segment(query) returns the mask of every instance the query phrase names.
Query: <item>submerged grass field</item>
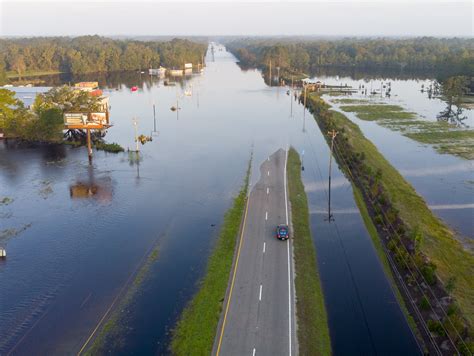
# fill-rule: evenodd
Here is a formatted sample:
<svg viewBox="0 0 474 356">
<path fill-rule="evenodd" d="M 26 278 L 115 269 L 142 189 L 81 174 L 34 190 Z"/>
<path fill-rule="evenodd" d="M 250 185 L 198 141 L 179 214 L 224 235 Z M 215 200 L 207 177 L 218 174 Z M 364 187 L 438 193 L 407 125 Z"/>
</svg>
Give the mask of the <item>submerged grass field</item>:
<svg viewBox="0 0 474 356">
<path fill-rule="evenodd" d="M 291 205 L 291 218 L 293 229 L 293 241 L 295 268 L 296 309 L 297 313 L 299 354 L 304 355 L 331 355 L 331 345 L 323 292 L 321 286 L 315 250 L 309 224 L 309 214 L 306 194 L 301 178 L 301 162 L 297 152 L 292 147 L 289 152 L 287 166 L 289 197 Z"/>
<path fill-rule="evenodd" d="M 416 114 L 410 112 L 406 112 L 403 108 L 397 105 L 388 105 L 382 104 L 358 105 L 344 105 L 340 107 L 342 111 L 355 113 L 359 119 L 369 121 L 375 121 L 379 124 L 392 130 L 401 132 L 404 135 L 420 143 L 433 145 L 436 150 L 441 153 L 447 153 L 459 156 L 470 160 L 474 159 L 474 130 L 470 129 L 461 129 L 444 121 L 431 121 L 421 120 L 417 118 Z M 345 99 L 349 101 L 340 101 L 341 104 L 351 104 L 353 99 Z"/>
<path fill-rule="evenodd" d="M 381 181 L 390 198 L 391 203 L 398 209 L 400 217 L 412 232 L 418 228 L 425 237 L 420 247 L 423 254 L 436 264 L 437 268 L 436 272 L 441 281 L 445 284 L 454 278 L 456 282 L 452 293 L 470 325 L 474 325 L 474 255 L 463 248 L 462 244 L 457 240 L 453 232 L 438 218 L 434 215 L 425 202 L 414 189 L 383 156 L 370 141 L 365 138 L 359 127 L 342 114 L 338 112 L 332 111 L 332 118 L 339 130 L 344 130 L 350 138 L 351 144 L 357 151 L 365 154 L 365 161 L 375 172 L 379 170 L 383 172 Z"/>
<path fill-rule="evenodd" d="M 128 319 L 132 313 L 129 309 L 133 308 L 133 303 L 139 293 L 144 281 L 149 277 L 149 272 L 154 262 L 158 259 L 159 251 L 159 247 L 157 244 L 150 252 L 141 267 L 134 273 L 133 277 L 126 285 L 126 290 L 123 295 L 119 295 L 120 301 L 116 307 L 112 308 L 112 312 L 97 334 L 89 348 L 85 348 L 85 355 L 103 355 L 111 352 L 110 350 L 120 351 L 125 345 L 127 334 L 130 330 L 127 326 Z"/>
<path fill-rule="evenodd" d="M 340 108 L 346 112 L 355 112 L 360 119 L 368 121 L 372 121 L 384 119 L 412 119 L 416 117 L 414 113 L 404 111 L 404 109 L 397 105 L 376 105 L 373 104 L 369 105 L 345 105 Z"/>
<path fill-rule="evenodd" d="M 184 310 L 174 330 L 171 345 L 171 352 L 175 355 L 211 355 L 215 336 L 226 293 L 229 277 L 232 266 L 235 247 L 247 200 L 247 195 L 250 170 L 250 162 L 247 174 L 243 185 L 232 206 L 226 213 L 215 248 L 209 259 L 206 273 L 200 284 L 199 290 Z"/>
</svg>

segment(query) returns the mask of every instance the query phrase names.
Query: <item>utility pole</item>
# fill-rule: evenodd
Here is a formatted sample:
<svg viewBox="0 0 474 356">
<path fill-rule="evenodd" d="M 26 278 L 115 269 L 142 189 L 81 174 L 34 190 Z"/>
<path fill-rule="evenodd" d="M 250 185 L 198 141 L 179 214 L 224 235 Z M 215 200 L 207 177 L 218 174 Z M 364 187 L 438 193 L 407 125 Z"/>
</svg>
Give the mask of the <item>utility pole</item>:
<svg viewBox="0 0 474 356">
<path fill-rule="evenodd" d="M 177 120 L 179 120 L 179 97 L 177 93 L 176 102 L 176 108 L 177 116 Z"/>
<path fill-rule="evenodd" d="M 331 145 L 329 161 L 329 185 L 328 206 L 328 218 L 324 220 L 326 220 L 330 222 L 334 220 L 333 216 L 331 212 L 331 178 L 332 164 L 332 160 L 334 144 L 335 137 L 337 136 L 338 132 L 334 130 L 328 132 L 328 134 L 331 138 Z"/>
<path fill-rule="evenodd" d="M 293 111 L 292 113 L 293 103 L 292 105 L 293 101 L 293 76 L 292 76 L 290 95 L 290 100 L 291 106 L 290 113 L 290 117 L 293 117 Z"/>
<path fill-rule="evenodd" d="M 154 132 L 156 132 L 156 117 L 155 104 L 153 104 L 153 108 L 154 124 Z"/>
<path fill-rule="evenodd" d="M 303 110 L 303 132 L 305 132 L 305 119 L 306 105 L 307 89 L 307 88 L 306 84 L 303 84 L 304 89 L 304 93 Z"/>
<path fill-rule="evenodd" d="M 139 148 L 138 137 L 137 128 L 138 120 L 137 118 L 133 118 L 133 122 L 135 133 L 136 150 L 136 152 L 139 152 Z"/>
<path fill-rule="evenodd" d="M 90 130 L 91 129 L 87 128 L 87 144 L 88 154 L 89 164 L 92 164 L 92 154 L 91 139 L 91 135 Z"/>
<path fill-rule="evenodd" d="M 269 86 L 272 86 L 272 76 L 271 63 L 271 59 L 269 62 Z"/>
</svg>

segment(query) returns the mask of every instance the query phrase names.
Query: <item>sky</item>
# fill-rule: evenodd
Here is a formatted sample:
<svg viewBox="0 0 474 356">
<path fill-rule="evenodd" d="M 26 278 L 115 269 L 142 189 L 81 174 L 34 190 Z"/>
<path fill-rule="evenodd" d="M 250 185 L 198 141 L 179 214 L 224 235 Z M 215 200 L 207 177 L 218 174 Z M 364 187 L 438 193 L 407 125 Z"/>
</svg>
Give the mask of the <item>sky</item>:
<svg viewBox="0 0 474 356">
<path fill-rule="evenodd" d="M 178 36 L 201 35 L 209 36 L 228 35 L 309 35 L 332 36 L 404 36 L 473 37 L 474 31 L 473 22 L 474 10 L 473 1 L 410 0 L 399 1 L 387 0 L 361 1 L 350 0 L 334 1 L 327 0 L 299 1 L 244 1 L 216 0 L 208 2 L 192 1 L 129 1 L 105 0 L 101 1 L 83 0 L 44 1 L 0 0 L 0 36 L 74 36 L 92 34 L 107 36 L 120 35 L 174 35 Z"/>
</svg>

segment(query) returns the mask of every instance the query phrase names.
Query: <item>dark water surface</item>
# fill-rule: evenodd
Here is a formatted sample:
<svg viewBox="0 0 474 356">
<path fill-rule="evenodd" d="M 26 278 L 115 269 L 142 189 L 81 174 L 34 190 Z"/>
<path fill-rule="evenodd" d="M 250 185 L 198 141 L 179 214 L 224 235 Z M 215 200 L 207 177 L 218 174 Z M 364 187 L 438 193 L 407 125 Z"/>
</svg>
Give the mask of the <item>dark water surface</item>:
<svg viewBox="0 0 474 356">
<path fill-rule="evenodd" d="M 282 88 L 268 88 L 257 71 L 241 71 L 228 51 L 216 51 L 215 61 L 208 60 L 206 72 L 171 88 L 140 73 L 102 83 L 110 97 L 113 126 L 105 138 L 110 142 L 117 142 L 126 147 L 134 147 L 132 117 L 139 118 L 139 133 L 149 134 L 153 127 L 152 104 L 156 104 L 159 135 L 142 147 L 142 159 L 139 165 L 130 161 L 127 152 L 119 155 L 95 152 L 93 167 L 88 166 L 85 148 L 55 147 L 19 147 L 12 143 L 0 142 L 0 197 L 10 196 L 14 202 L 0 206 L 0 233 L 10 229 L 9 237 L 3 236 L 0 243 L 7 247 L 8 259 L 0 262 L 0 354 L 73 354 L 80 349 L 153 245 L 159 245 L 158 258 L 133 301 L 133 314 L 127 318 L 127 336 L 122 347 L 109 350 L 114 354 L 167 354 L 169 333 L 185 304 L 196 290 L 224 214 L 241 186 L 250 154 L 253 149 L 253 174 L 268 155 L 292 143 L 304 156 L 304 180 L 312 213 L 311 222 L 318 255 L 335 354 L 417 354 L 418 347 L 392 292 L 354 202 L 351 187 L 337 167 L 333 166 L 333 200 L 335 223 L 325 223 L 328 148 L 315 122 L 307 112 L 303 130 L 303 108 L 294 102 L 291 116 L 291 100 Z M 181 109 L 178 114 L 169 110 L 178 98 Z M 192 96 L 183 96 L 183 88 L 192 89 Z M 130 85 L 137 85 L 140 91 L 131 93 Z M 259 178 L 254 175 L 251 180 L 253 185 Z"/>
</svg>

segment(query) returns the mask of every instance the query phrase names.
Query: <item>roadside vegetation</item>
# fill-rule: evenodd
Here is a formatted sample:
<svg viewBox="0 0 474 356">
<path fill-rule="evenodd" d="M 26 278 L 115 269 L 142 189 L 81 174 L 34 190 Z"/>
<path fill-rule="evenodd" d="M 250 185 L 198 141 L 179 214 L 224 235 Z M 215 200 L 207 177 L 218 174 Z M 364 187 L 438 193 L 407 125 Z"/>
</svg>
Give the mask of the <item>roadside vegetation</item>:
<svg viewBox="0 0 474 356">
<path fill-rule="evenodd" d="M 474 310 L 474 255 L 466 250 L 451 230 L 434 215 L 409 183 L 405 181 L 395 168 L 389 164 L 372 143 L 364 137 L 358 126 L 342 114 L 329 110 L 329 106 L 317 94 L 309 95 L 308 105 L 322 131 L 337 130 L 339 133 L 335 142 L 335 156 L 340 166 L 362 195 L 366 208 L 389 257 L 394 262 L 402 277 L 409 294 L 402 292 L 408 306 L 413 299 L 421 316 L 415 318 L 420 330 L 425 326 L 430 330 L 430 334 L 424 333 L 425 343 L 430 345 L 429 338 L 433 338 L 435 344 L 451 353 L 459 352 L 468 355 L 474 352 L 473 334 Z M 449 339 L 453 340 L 454 346 L 450 343 Z"/>
<path fill-rule="evenodd" d="M 301 177 L 301 162 L 297 151 L 291 147 L 288 156 L 287 169 L 289 196 L 291 207 L 291 216 L 293 235 L 293 243 L 295 266 L 296 307 L 298 328 L 297 333 L 300 355 L 331 355 L 331 344 L 323 291 L 321 285 L 316 254 L 309 223 L 309 215 L 307 199 Z"/>
<path fill-rule="evenodd" d="M 250 159 L 246 176 L 242 187 L 239 193 L 235 198 L 232 207 L 226 212 L 217 242 L 209 259 L 206 273 L 199 285 L 199 289 L 193 298 L 185 308 L 174 330 L 171 345 L 171 352 L 175 355 L 210 355 L 212 350 L 227 288 L 233 261 L 236 243 L 241 226 L 242 220 L 246 205 L 251 163 Z"/>
</svg>

